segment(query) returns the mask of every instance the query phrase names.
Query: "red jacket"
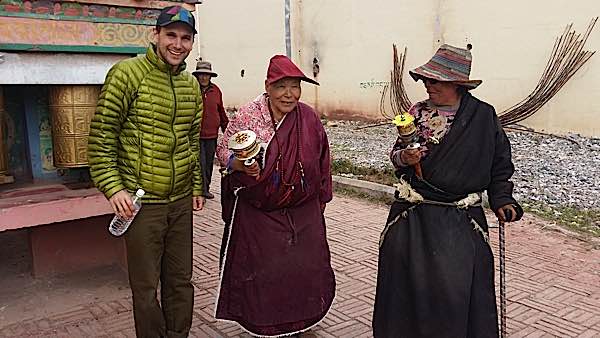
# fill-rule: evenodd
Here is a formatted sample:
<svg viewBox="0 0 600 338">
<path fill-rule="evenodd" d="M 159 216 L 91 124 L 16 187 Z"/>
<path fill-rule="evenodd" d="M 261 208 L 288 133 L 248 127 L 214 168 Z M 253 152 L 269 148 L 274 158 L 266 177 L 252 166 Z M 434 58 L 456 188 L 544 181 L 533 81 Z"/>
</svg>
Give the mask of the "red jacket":
<svg viewBox="0 0 600 338">
<path fill-rule="evenodd" d="M 224 133 L 229 121 L 223 105 L 222 94 L 219 88 L 215 84 L 211 83 L 207 89 L 202 92 L 204 105 L 203 116 L 200 131 L 200 139 L 216 139 L 218 136 L 218 132 L 219 126 Z"/>
</svg>

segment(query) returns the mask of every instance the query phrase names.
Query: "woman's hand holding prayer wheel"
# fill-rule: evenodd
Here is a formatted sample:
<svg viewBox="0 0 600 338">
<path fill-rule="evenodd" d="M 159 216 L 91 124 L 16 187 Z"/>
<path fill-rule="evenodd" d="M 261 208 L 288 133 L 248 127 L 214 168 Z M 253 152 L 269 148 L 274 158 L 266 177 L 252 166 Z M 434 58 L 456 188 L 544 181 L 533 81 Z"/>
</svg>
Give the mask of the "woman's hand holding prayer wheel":
<svg viewBox="0 0 600 338">
<path fill-rule="evenodd" d="M 421 158 L 421 153 L 420 149 L 408 149 L 408 148 L 402 150 L 400 156 L 403 164 L 408 166 L 412 166 L 420 162 Z"/>
<path fill-rule="evenodd" d="M 258 181 L 258 179 L 260 174 L 260 167 L 258 161 L 253 161 L 255 162 L 248 166 L 244 165 L 244 161 L 242 161 L 236 158 L 234 158 L 232 162 L 232 166 L 233 170 L 243 172 L 248 175 L 256 177 Z"/>
<path fill-rule="evenodd" d="M 422 156 L 419 143 L 411 143 L 406 149 L 402 150 L 400 154 L 401 160 L 403 164 L 414 167 L 416 176 L 422 179 L 423 177 L 420 161 Z"/>
</svg>

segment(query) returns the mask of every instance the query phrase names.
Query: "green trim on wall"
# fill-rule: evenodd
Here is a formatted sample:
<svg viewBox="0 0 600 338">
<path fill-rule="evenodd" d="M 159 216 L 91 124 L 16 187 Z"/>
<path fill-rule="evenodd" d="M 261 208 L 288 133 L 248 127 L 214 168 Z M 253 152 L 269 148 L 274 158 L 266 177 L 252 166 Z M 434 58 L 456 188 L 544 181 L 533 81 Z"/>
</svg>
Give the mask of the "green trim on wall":
<svg viewBox="0 0 600 338">
<path fill-rule="evenodd" d="M 0 9 L 0 17 L 4 16 L 7 17 L 15 17 L 37 19 L 53 20 L 62 21 L 79 21 L 99 23 L 117 23 L 139 25 L 153 26 L 156 25 L 156 20 L 141 20 L 135 19 L 113 18 L 108 18 L 89 16 L 69 16 L 63 15 L 43 14 L 31 13 L 13 12 L 1 11 Z"/>
<path fill-rule="evenodd" d="M 48 52 L 75 52 L 98 53 L 134 54 L 142 54 L 146 52 L 147 46 L 142 47 L 134 46 L 99 46 L 77 45 L 52 45 L 14 44 L 0 43 L 0 51 L 15 51 Z"/>
</svg>

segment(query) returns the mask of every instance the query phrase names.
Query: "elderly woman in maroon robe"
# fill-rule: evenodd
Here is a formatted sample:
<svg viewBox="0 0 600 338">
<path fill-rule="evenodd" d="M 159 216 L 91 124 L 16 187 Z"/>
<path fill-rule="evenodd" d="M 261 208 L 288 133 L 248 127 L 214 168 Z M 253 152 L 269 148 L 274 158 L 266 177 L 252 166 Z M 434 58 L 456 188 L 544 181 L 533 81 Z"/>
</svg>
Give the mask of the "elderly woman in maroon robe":
<svg viewBox="0 0 600 338">
<path fill-rule="evenodd" d="M 331 265 L 323 213 L 326 203 L 332 199 L 329 146 L 326 134 L 318 115 L 311 107 L 299 101 L 301 94 L 301 81 L 319 85 L 309 78 L 284 55 L 276 55 L 270 60 L 265 85 L 266 92 L 242 107 L 231 120 L 217 148 L 218 158 L 227 172 L 222 181 L 222 207 L 226 230 L 223 236 L 221 277 L 215 318 L 237 322 L 252 335 L 275 336 L 299 334 L 320 322 L 328 312 L 335 294 L 335 279 Z M 267 146 L 262 160 L 247 166 L 228 149 L 228 139 L 240 130 L 252 130 Z"/>
<path fill-rule="evenodd" d="M 498 327 L 494 281 L 494 259 L 488 240 L 488 227 L 481 204 L 481 192 L 487 191 L 490 206 L 501 220 L 508 222 L 520 219 L 524 212 L 512 196 L 513 185 L 509 180 L 514 171 L 509 141 L 498 120 L 493 107 L 471 95 L 469 91 L 480 84 L 481 80 L 470 80 L 471 54 L 469 50 L 443 45 L 428 63 L 410 72 L 413 79 L 424 83 L 429 99 L 415 104 L 408 112 L 414 117 L 420 148 L 408 147 L 400 136 L 391 153 L 391 160 L 400 179 L 397 193 L 381 238 L 376 296 L 373 320 L 374 337 L 498 337 Z"/>
</svg>

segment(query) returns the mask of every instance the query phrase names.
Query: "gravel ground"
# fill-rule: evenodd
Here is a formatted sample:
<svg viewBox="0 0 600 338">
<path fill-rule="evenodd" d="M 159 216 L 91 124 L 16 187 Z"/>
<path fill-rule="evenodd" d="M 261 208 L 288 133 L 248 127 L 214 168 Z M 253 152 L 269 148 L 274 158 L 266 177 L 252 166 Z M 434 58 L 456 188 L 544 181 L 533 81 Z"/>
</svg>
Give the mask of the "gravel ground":
<svg viewBox="0 0 600 338">
<path fill-rule="evenodd" d="M 523 132 L 507 132 L 511 143 L 516 171 L 512 179 L 515 184 L 515 197 L 521 201 L 538 202 L 551 207 L 571 207 L 579 209 L 600 209 L 600 139 L 583 137 L 578 135 L 567 135 L 568 139 Z M 348 159 L 356 165 L 382 169 L 390 166 L 388 154 L 396 138 L 395 128 L 390 125 L 357 129 L 367 124 L 354 121 L 330 121 L 326 126 L 333 159 Z"/>
</svg>

